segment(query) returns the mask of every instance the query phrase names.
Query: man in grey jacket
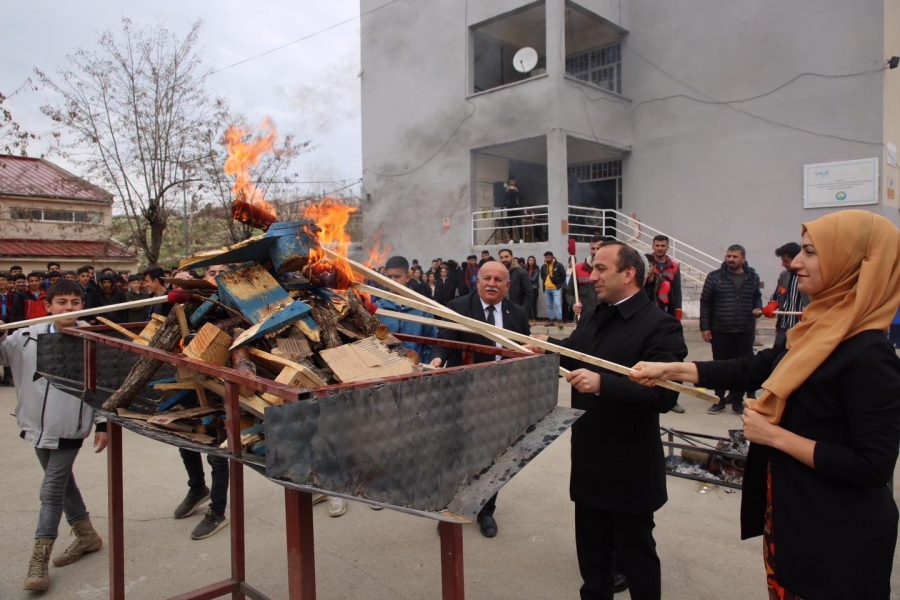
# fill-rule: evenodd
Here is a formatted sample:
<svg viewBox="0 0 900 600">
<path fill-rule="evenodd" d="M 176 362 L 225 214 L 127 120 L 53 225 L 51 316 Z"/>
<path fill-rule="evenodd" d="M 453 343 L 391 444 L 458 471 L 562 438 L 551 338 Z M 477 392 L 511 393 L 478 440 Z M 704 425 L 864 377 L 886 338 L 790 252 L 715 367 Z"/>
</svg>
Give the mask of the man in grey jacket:
<svg viewBox="0 0 900 600">
<path fill-rule="evenodd" d="M 34 447 L 44 475 L 40 491 L 41 505 L 33 550 L 23 590 L 44 591 L 49 587 L 48 564 L 63 512 L 77 539 L 63 553 L 54 559 L 54 566 L 61 567 L 77 561 L 84 554 L 100 550 L 103 541 L 92 526 L 88 513 L 72 472 L 73 465 L 84 439 L 90 435 L 92 423 L 97 425 L 93 445 L 97 453 L 107 447 L 106 421 L 79 398 L 60 391 L 42 377 L 35 380 L 38 335 L 57 333 L 58 329 L 75 325 L 76 318 L 62 318 L 53 323 L 37 325 L 17 330 L 10 336 L 0 332 L 0 366 L 10 365 L 16 385 L 17 401 L 15 412 L 21 438 Z M 84 292 L 77 282 L 62 280 L 49 288 L 45 304 L 49 315 L 63 315 L 83 308 Z"/>
</svg>

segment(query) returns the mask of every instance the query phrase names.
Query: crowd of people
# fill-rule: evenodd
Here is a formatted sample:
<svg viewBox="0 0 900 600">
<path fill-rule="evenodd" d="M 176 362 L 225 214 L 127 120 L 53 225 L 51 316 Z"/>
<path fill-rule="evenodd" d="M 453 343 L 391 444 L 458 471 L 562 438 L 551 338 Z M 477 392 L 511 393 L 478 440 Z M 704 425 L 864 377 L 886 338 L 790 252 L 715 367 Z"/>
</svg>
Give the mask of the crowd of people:
<svg viewBox="0 0 900 600">
<path fill-rule="evenodd" d="M 572 393 L 572 407 L 585 412 L 572 426 L 570 496 L 575 505 L 574 531 L 582 600 L 607 600 L 628 587 L 634 600 L 659 600 L 662 592 L 661 567 L 653 534 L 655 514 L 668 500 L 658 415 L 677 409 L 678 393 L 655 384 L 669 380 L 696 383 L 715 390 L 720 400 L 709 412 L 720 413 L 729 405 L 740 416 L 750 448 L 746 463 L 741 515 L 742 538 L 762 536 L 766 582 L 771 600 L 888 598 L 899 514 L 888 485 L 900 451 L 900 360 L 885 333 L 896 320 L 900 298 L 900 231 L 883 216 L 847 209 L 804 225 L 800 243 L 787 243 L 774 252 L 785 268 L 771 301 L 763 307 L 758 275 L 749 267 L 743 246 L 729 246 L 722 267 L 708 275 L 701 296 L 700 331 L 713 350 L 714 361 L 688 362 L 682 326 L 680 267 L 668 254 L 668 240 L 659 235 L 646 255 L 622 242 L 600 236 L 591 239 L 590 258 L 567 269 L 548 251 L 539 266 L 533 256 L 523 260 L 504 247 L 495 261 L 487 251 L 460 264 L 435 258 L 429 271 L 396 255 L 380 270 L 387 277 L 473 320 L 632 368 L 627 377 L 566 356 L 559 357 Z M 13 269 L 3 280 L 3 319 L 26 319 L 48 313 L 63 319 L 0 335 L 0 364 L 11 366 L 17 387 L 17 420 L 24 440 L 34 446 L 45 475 L 41 489 L 41 508 L 25 590 L 47 590 L 47 566 L 63 513 L 74 530 L 75 542 L 53 561 L 61 567 L 102 546 L 71 473 L 75 456 L 95 423 L 94 449 L 101 452 L 107 444 L 104 418 L 35 374 L 36 346 L 31 337 L 76 324 L 63 314 L 88 305 L 121 304 L 129 293 L 157 296 L 167 294 L 167 274 L 175 279 L 200 276 L 151 268 L 133 280 L 103 270 L 97 284 L 90 266 L 65 274 L 49 265 L 46 275 Z M 376 306 L 393 314 L 382 320 L 392 332 L 418 336 L 404 342 L 436 370 L 461 365 L 461 353 L 443 345 L 425 346 L 421 337 L 491 346 L 503 340 L 430 322 L 430 314 L 376 297 Z M 183 519 L 211 498 L 211 506 L 191 537 L 202 540 L 224 527 L 228 480 L 227 460 L 210 458 L 213 488 L 206 487 L 200 454 L 181 449 L 190 489 L 174 516 Z M 566 339 L 532 333 L 538 293 L 544 293 L 551 324 L 560 325 L 562 300 L 566 295 L 577 325 Z M 775 346 L 753 353 L 756 318 L 777 318 Z M 498 534 L 496 493 L 476 517 L 481 534 L 492 539 Z M 483 348 L 472 357 L 476 364 L 501 360 L 502 355 Z M 332 499 L 331 516 L 345 513 L 346 501 Z M 231 267 L 217 264 L 204 274 L 210 280 Z M 525 350 L 543 354 L 546 345 L 525 344 Z M 158 304 L 150 310 L 167 312 L 169 304 Z M 483 398 L 484 403 L 503 403 L 503 398 Z M 61 410 L 76 401 L 79 411 Z M 604 468 L 597 469 L 597 456 L 604 457 Z M 410 322 L 403 313 L 424 317 Z M 760 398 L 743 398 L 761 389 Z"/>
</svg>

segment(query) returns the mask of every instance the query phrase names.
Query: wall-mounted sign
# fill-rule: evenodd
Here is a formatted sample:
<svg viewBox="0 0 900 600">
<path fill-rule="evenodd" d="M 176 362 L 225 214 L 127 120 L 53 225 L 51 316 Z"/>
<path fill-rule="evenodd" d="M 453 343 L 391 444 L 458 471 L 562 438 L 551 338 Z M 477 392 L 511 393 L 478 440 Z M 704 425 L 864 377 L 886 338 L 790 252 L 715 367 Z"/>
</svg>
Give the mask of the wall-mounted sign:
<svg viewBox="0 0 900 600">
<path fill-rule="evenodd" d="M 443 217 L 442 222 L 442 228 L 445 230 L 449 230 L 450 226 L 450 218 L 448 217 Z"/>
<path fill-rule="evenodd" d="M 869 158 L 849 161 L 804 165 L 804 208 L 821 208 L 878 204 L 878 158 Z"/>
</svg>

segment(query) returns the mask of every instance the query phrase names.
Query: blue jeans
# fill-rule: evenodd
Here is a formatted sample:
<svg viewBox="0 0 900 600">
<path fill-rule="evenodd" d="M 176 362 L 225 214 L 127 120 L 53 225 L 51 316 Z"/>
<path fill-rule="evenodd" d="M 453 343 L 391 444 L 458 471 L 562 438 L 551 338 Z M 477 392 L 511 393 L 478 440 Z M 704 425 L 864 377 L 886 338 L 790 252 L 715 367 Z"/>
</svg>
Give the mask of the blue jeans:
<svg viewBox="0 0 900 600">
<path fill-rule="evenodd" d="M 70 525 L 87 517 L 88 513 L 72 472 L 73 465 L 80 449 L 47 449 L 35 448 L 37 456 L 44 471 L 44 477 L 41 485 L 40 494 L 41 505 L 35 538 L 57 539 L 59 524 L 64 511 L 67 521 Z"/>
<path fill-rule="evenodd" d="M 548 319 L 562 321 L 561 290 L 558 289 L 554 290 L 546 290 L 545 288 L 544 293 L 547 304 L 548 312 Z"/>
</svg>

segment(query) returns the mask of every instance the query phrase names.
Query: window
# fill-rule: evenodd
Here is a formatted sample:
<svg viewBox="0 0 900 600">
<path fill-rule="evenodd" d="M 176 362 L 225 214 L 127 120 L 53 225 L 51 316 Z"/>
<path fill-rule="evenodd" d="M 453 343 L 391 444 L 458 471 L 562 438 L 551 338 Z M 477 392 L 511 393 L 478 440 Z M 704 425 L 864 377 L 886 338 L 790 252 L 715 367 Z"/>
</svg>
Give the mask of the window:
<svg viewBox="0 0 900 600">
<path fill-rule="evenodd" d="M 578 165 L 568 166 L 568 173 L 569 177 L 575 177 L 579 184 L 584 183 L 611 180 L 616 180 L 616 206 L 620 208 L 622 205 L 622 160 L 612 160 L 609 161 Z"/>
<path fill-rule="evenodd" d="M 575 55 L 566 57 L 566 74 L 604 89 L 620 94 L 622 89 L 621 58 L 621 43 L 616 43 L 606 47 L 588 51 Z"/>
<path fill-rule="evenodd" d="M 546 72 L 546 11 L 544 1 L 541 0 L 470 27 L 472 41 L 469 59 L 470 93 L 476 93 L 516 82 L 523 81 Z M 537 53 L 537 61 L 533 64 L 514 64 L 514 58 L 518 52 L 525 48 L 531 48 Z"/>
<path fill-rule="evenodd" d="M 10 219 L 19 220 L 41 221 L 48 222 L 98 224 L 102 223 L 103 215 L 99 212 L 66 211 L 33 209 L 21 207 L 10 207 Z"/>
</svg>

